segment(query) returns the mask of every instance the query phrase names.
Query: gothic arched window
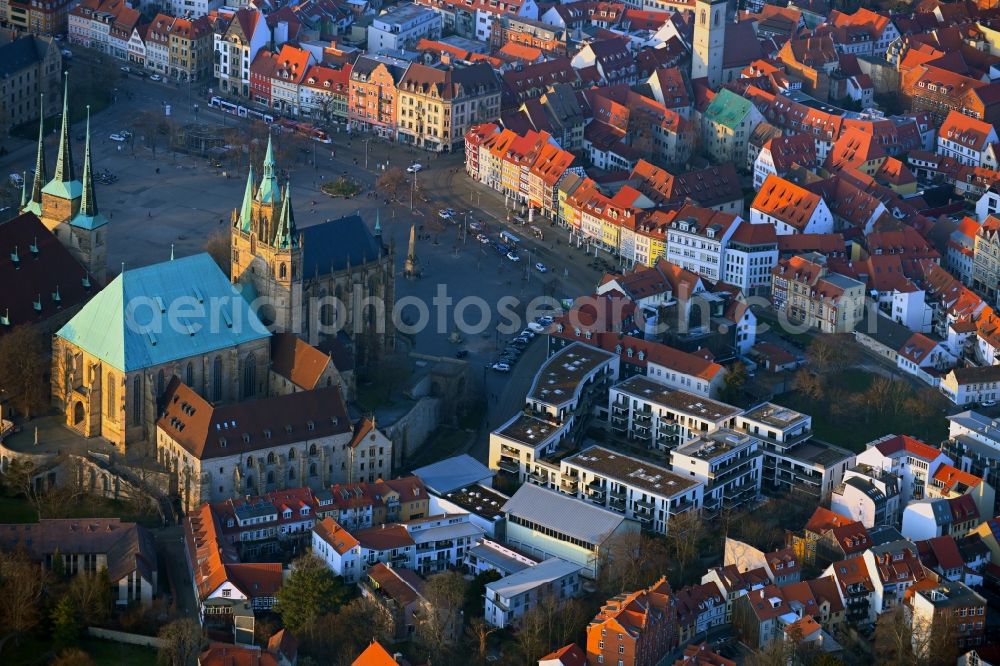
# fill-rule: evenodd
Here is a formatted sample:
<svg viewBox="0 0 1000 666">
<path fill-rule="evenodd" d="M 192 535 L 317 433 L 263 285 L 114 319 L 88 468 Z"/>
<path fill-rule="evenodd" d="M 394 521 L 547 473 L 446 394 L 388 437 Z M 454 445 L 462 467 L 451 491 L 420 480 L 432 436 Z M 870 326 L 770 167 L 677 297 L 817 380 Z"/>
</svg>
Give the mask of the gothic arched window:
<svg viewBox="0 0 1000 666">
<path fill-rule="evenodd" d="M 133 378 L 132 386 L 133 396 L 132 400 L 133 404 L 132 411 L 132 423 L 137 426 L 141 424 L 142 405 L 141 404 L 141 380 L 138 375 Z"/>
<path fill-rule="evenodd" d="M 282 279 L 286 278 L 287 272 L 287 267 L 285 263 L 281 263 L 279 267 L 279 277 Z"/>
<path fill-rule="evenodd" d="M 249 353 L 245 359 L 244 364 L 243 391 L 243 397 L 246 398 L 252 397 L 255 393 L 256 379 L 256 365 L 254 353 Z"/>
<path fill-rule="evenodd" d="M 223 372 L 221 356 L 216 356 L 213 362 L 213 401 L 218 403 L 222 398 L 222 394 Z"/>
<path fill-rule="evenodd" d="M 185 378 L 185 382 L 189 387 L 193 387 L 194 379 L 194 372 L 193 363 L 188 362 L 186 368 Z"/>
<path fill-rule="evenodd" d="M 113 374 L 108 373 L 107 378 L 106 397 L 107 395 L 106 415 L 109 419 L 114 420 L 115 414 L 115 405 L 116 399 L 114 378 Z"/>
</svg>

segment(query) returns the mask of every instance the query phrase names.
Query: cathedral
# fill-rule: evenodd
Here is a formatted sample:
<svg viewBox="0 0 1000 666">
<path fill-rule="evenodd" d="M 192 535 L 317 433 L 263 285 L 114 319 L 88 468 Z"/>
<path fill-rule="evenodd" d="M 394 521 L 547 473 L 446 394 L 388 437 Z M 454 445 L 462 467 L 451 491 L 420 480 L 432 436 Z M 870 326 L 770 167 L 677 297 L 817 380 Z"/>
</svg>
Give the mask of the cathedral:
<svg viewBox="0 0 1000 666">
<path fill-rule="evenodd" d="M 351 215 L 298 229 L 293 211 L 290 185 L 278 183 L 272 144 L 269 138 L 259 183 L 251 166 L 242 203 L 232 212 L 231 241 L 231 280 L 242 286 L 247 299 L 254 303 L 260 319 L 278 331 L 292 332 L 314 345 L 343 331 L 350 340 L 357 364 L 366 365 L 393 347 L 395 335 L 391 316 L 395 300 L 394 246 L 382 244 L 381 225 L 377 220 L 373 235 L 359 215 Z"/>
<path fill-rule="evenodd" d="M 40 119 L 35 171 L 29 194 L 26 180 L 23 186 L 21 212 L 33 212 L 42 222 L 98 282 L 104 283 L 106 279 L 107 245 L 107 219 L 99 213 L 94 190 L 90 148 L 89 109 L 82 180 L 77 178 L 73 162 L 70 135 L 67 82 L 64 94 L 60 136 L 55 171 L 51 180 L 46 180 L 46 162 L 44 144 L 44 118 Z"/>
</svg>

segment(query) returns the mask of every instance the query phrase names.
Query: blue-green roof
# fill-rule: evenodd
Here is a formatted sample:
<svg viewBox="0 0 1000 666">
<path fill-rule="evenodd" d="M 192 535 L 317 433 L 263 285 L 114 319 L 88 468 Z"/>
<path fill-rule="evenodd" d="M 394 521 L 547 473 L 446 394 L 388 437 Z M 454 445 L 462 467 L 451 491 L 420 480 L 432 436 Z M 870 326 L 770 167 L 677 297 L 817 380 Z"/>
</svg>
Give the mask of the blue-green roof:
<svg viewBox="0 0 1000 666">
<path fill-rule="evenodd" d="M 90 230 L 98 228 L 107 224 L 108 222 L 104 215 L 99 213 L 95 215 L 86 215 L 81 212 L 74 216 L 70 221 L 70 225 L 76 227 Z"/>
<path fill-rule="evenodd" d="M 704 117 L 712 121 L 723 125 L 736 130 L 750 111 L 752 105 L 751 101 L 727 89 L 721 89 L 706 109 Z"/>
<path fill-rule="evenodd" d="M 238 292 L 207 253 L 126 271 L 117 277 L 81 309 L 79 313 L 58 331 L 57 335 L 121 371 L 128 372 L 223 349 L 271 335 Z"/>
<path fill-rule="evenodd" d="M 43 193 L 59 197 L 65 199 L 75 199 L 81 197 L 83 188 L 81 180 L 74 180 L 65 182 L 52 179 L 42 190 Z"/>
</svg>

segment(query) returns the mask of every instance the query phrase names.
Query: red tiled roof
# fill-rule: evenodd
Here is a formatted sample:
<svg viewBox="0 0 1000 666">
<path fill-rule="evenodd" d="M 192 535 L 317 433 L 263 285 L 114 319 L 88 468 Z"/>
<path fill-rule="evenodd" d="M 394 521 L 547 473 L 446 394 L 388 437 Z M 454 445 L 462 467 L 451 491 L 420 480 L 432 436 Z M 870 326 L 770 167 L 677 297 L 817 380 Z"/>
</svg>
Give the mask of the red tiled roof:
<svg viewBox="0 0 1000 666">
<path fill-rule="evenodd" d="M 877 441 L 874 445 L 883 456 L 892 457 L 904 452 L 908 454 L 928 461 L 932 461 L 942 454 L 940 450 L 908 435 L 889 435 Z"/>
<path fill-rule="evenodd" d="M 822 200 L 820 196 L 774 174 L 769 174 L 751 204 L 752 208 L 779 220 L 800 231 L 804 230 Z"/>
</svg>

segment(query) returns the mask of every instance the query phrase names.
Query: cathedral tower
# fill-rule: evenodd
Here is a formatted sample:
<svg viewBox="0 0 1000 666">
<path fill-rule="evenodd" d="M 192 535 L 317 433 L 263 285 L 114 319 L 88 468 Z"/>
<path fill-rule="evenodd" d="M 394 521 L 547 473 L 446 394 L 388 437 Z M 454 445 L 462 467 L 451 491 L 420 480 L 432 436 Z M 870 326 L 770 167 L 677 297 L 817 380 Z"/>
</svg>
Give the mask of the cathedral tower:
<svg viewBox="0 0 1000 666">
<path fill-rule="evenodd" d="M 46 168 L 44 150 L 44 119 L 40 117 L 40 123 L 35 173 L 31 194 L 26 200 L 23 210 L 35 213 L 43 223 L 89 272 L 103 283 L 106 278 L 107 239 L 106 234 L 107 219 L 98 212 L 94 190 L 90 151 L 89 108 L 87 123 L 84 175 L 83 181 L 76 178 L 72 155 L 68 99 L 68 77 L 65 86 L 59 145 L 53 178 L 43 185 Z"/>
<path fill-rule="evenodd" d="M 707 78 L 709 87 L 716 91 L 722 83 L 722 76 L 726 23 L 727 0 L 696 0 L 691 79 Z"/>
<path fill-rule="evenodd" d="M 231 237 L 231 280 L 251 290 L 249 301 L 259 299 L 255 305 L 261 320 L 279 330 L 298 333 L 302 331 L 302 250 L 294 216 L 289 183 L 282 189 L 278 183 L 272 143 L 270 137 L 263 164 L 263 173 L 259 186 L 254 181 L 254 171 L 251 165 L 241 207 L 233 211 Z"/>
</svg>

